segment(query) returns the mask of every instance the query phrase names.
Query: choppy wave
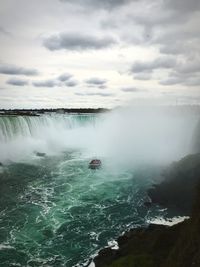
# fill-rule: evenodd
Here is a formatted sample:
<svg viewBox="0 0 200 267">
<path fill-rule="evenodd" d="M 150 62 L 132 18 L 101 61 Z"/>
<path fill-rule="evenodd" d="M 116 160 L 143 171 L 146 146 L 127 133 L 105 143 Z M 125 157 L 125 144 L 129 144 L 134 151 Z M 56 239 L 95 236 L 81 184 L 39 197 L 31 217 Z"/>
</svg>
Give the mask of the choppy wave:
<svg viewBox="0 0 200 267">
<path fill-rule="evenodd" d="M 0 266 L 6 266 L 19 264 L 15 266 L 65 266 L 69 267 L 82 262 L 87 259 L 99 249 L 107 245 L 109 241 L 113 240 L 127 228 L 140 226 L 146 223 L 147 217 L 152 217 L 154 213 L 160 216 L 160 211 L 152 210 L 150 213 L 143 205 L 146 195 L 145 191 L 150 181 L 148 177 L 145 180 L 137 178 L 134 169 L 128 171 L 124 169 L 119 172 L 113 172 L 105 167 L 97 171 L 88 170 L 88 161 L 81 157 L 81 153 L 71 152 L 61 156 L 57 156 L 42 158 L 37 164 L 31 165 L 19 163 L 9 165 L 5 174 L 0 178 L 7 180 L 7 185 L 0 189 L 1 197 L 1 205 L 8 207 L 0 213 L 0 226 L 1 230 L 0 243 L 5 244 L 0 253 Z M 15 186 L 12 190 L 13 183 Z"/>
<path fill-rule="evenodd" d="M 128 228 L 144 225 L 156 218 L 163 218 L 168 211 L 154 207 L 147 209 L 143 204 L 146 199 L 146 190 L 151 184 L 156 172 L 155 164 L 150 168 L 150 163 L 161 163 L 171 161 L 188 153 L 192 135 L 198 120 L 197 116 L 168 116 L 146 112 L 127 112 L 116 112 L 99 116 L 59 115 L 46 114 L 39 117 L 5 116 L 0 117 L 0 160 L 3 164 L 0 171 L 0 245 L 0 266 L 29 266 L 33 267 L 44 266 L 65 266 L 70 267 L 82 262 L 99 249 L 105 246 Z M 95 171 L 88 169 L 88 162 L 93 157 L 101 158 L 103 163 L 102 169 Z M 145 168 L 143 163 L 149 163 Z M 43 153 L 37 155 L 37 151 Z M 9 164 L 5 164 L 9 160 Z"/>
</svg>

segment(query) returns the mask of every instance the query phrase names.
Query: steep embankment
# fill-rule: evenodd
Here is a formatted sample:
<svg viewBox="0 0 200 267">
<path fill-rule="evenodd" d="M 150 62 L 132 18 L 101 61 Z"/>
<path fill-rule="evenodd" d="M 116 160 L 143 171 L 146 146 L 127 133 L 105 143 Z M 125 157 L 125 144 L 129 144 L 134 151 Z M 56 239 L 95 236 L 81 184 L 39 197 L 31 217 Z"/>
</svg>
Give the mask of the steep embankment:
<svg viewBox="0 0 200 267">
<path fill-rule="evenodd" d="M 118 238 L 119 250 L 112 250 L 111 248 L 107 248 L 101 251 L 95 259 L 96 267 L 180 267 L 200 267 L 200 184 L 200 154 L 191 155 L 172 165 L 167 175 L 168 178 L 172 175 L 170 179 L 165 181 L 160 185 L 155 187 L 150 193 L 154 198 L 153 200 L 160 203 L 170 205 L 174 205 L 182 210 L 186 209 L 187 213 L 192 204 L 194 198 L 195 200 L 190 219 L 171 227 L 158 225 L 151 225 L 147 228 L 135 229 L 131 230 Z M 169 195 L 167 200 L 167 194 Z"/>
<path fill-rule="evenodd" d="M 190 155 L 184 158 L 179 161 L 174 163 L 168 168 L 163 175 L 164 177 L 164 181 L 158 185 L 154 185 L 154 187 L 148 191 L 148 193 L 153 203 L 159 204 L 165 207 L 174 208 L 180 213 L 186 215 L 190 215 L 191 211 L 194 200 L 196 187 L 200 181 L 200 154 L 196 154 L 194 155 Z"/>
</svg>

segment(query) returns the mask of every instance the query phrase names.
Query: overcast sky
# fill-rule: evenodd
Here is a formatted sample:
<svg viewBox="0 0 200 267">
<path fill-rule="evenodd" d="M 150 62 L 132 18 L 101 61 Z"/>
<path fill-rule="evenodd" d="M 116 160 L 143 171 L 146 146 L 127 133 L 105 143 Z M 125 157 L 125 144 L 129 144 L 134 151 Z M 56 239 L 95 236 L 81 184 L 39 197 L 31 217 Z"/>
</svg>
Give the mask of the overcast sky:
<svg viewBox="0 0 200 267">
<path fill-rule="evenodd" d="M 135 99 L 163 99 L 172 104 L 177 102 L 195 104 L 200 103 L 200 0 L 42 0 L 0 0 L 0 108 L 84 107 L 109 107 L 118 106 Z"/>
</svg>

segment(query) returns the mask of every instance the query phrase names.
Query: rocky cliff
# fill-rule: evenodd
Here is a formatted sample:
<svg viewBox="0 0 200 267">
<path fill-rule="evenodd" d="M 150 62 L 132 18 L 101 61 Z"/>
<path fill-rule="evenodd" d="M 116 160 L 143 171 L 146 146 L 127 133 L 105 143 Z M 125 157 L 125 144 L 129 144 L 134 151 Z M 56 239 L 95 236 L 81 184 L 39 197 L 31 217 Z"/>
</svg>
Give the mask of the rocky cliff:
<svg viewBox="0 0 200 267">
<path fill-rule="evenodd" d="M 118 238 L 119 250 L 112 250 L 111 248 L 107 248 L 100 251 L 98 256 L 94 259 L 96 267 L 200 267 L 200 154 L 195 155 L 191 155 L 173 164 L 165 174 L 165 181 L 148 192 L 152 198 L 153 202 L 159 203 L 164 206 L 176 206 L 182 213 L 186 213 L 191 215 L 190 219 L 171 227 L 160 225 L 150 225 L 146 228 L 134 229 L 129 231 L 122 236 Z"/>
</svg>

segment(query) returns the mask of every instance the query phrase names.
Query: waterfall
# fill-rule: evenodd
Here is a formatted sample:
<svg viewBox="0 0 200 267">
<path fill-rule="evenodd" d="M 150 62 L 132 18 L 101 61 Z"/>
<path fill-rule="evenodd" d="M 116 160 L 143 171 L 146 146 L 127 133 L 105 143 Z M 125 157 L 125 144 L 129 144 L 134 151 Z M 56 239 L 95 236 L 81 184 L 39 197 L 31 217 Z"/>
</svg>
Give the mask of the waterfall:
<svg viewBox="0 0 200 267">
<path fill-rule="evenodd" d="M 40 116 L 0 116 L 0 161 L 10 160 L 14 160 L 17 158 L 24 158 L 33 152 L 38 151 L 50 153 L 61 151 L 67 147 L 70 148 L 80 148 L 87 145 L 86 141 L 90 135 L 91 129 L 95 128 L 96 122 L 96 115 L 75 115 L 53 114 L 45 114 Z"/>
<path fill-rule="evenodd" d="M 169 163 L 170 161 L 177 160 L 193 151 L 192 149 L 194 134 L 199 118 L 199 112 L 194 112 L 188 109 L 184 110 L 178 108 L 173 110 L 159 107 L 155 108 L 127 108 L 116 110 L 108 113 L 95 115 L 63 114 L 58 114 L 50 113 L 39 116 L 0 116 L 0 162 L 4 162 L 10 160 L 16 161 L 24 158 L 28 158 L 36 152 L 41 152 L 50 155 L 70 151 L 79 151 L 88 157 L 103 157 L 110 158 L 112 162 L 127 164 L 131 165 L 137 161 L 156 162 L 162 162 Z"/>
<path fill-rule="evenodd" d="M 18 137 L 33 137 L 37 138 L 51 131 L 57 132 L 69 129 L 77 128 L 85 126 L 89 123 L 95 124 L 95 117 L 90 115 L 43 115 L 41 116 L 0 116 L 0 142 L 6 142 L 14 139 Z"/>
</svg>

